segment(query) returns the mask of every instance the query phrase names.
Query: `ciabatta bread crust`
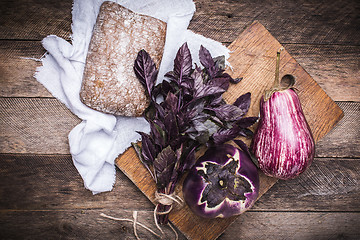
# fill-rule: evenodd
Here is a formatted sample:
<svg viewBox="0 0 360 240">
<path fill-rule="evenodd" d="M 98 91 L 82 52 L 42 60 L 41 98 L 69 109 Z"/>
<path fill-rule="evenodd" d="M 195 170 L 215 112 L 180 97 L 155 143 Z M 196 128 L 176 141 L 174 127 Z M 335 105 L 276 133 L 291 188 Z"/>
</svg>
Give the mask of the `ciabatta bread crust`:
<svg viewBox="0 0 360 240">
<path fill-rule="evenodd" d="M 99 111 L 116 115 L 129 116 L 141 116 L 149 103 L 148 95 L 146 96 L 144 88 L 136 77 L 133 68 L 136 57 L 138 53 L 141 49 L 145 49 L 150 55 L 158 68 L 161 61 L 165 42 L 166 28 L 166 23 L 153 17 L 137 14 L 113 2 L 104 2 L 101 6 L 99 14 L 93 32 L 87 56 L 80 95 L 81 101 L 89 107 Z"/>
</svg>

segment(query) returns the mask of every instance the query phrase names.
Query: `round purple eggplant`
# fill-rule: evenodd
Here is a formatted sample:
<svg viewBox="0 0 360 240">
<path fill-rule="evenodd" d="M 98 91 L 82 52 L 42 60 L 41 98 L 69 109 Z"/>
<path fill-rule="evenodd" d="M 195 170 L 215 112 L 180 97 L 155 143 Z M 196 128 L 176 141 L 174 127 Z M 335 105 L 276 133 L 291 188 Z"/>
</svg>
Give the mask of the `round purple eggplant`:
<svg viewBox="0 0 360 240">
<path fill-rule="evenodd" d="M 273 92 L 268 100 L 261 99 L 260 106 L 260 121 L 254 136 L 251 149 L 258 160 L 260 169 L 267 175 L 285 180 L 293 178 L 305 171 L 313 161 L 315 150 L 315 145 L 311 131 L 306 120 L 298 97 L 296 92 L 290 88 L 285 90 Z"/>
<path fill-rule="evenodd" d="M 183 192 L 185 201 L 192 211 L 199 216 L 207 218 L 227 218 L 232 216 L 241 214 L 252 206 L 258 197 L 259 185 L 259 179 L 258 170 L 248 155 L 239 149 L 229 144 L 223 144 L 223 145 L 211 147 L 200 157 L 185 179 L 183 185 Z"/>
</svg>

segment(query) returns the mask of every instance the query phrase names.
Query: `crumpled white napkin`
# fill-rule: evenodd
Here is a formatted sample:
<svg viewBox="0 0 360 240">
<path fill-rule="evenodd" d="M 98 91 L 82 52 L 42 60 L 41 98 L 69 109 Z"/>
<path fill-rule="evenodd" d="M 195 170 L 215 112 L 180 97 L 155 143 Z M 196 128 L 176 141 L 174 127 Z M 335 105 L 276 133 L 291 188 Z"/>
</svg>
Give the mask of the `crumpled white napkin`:
<svg viewBox="0 0 360 240">
<path fill-rule="evenodd" d="M 51 34 L 42 40 L 42 44 L 48 53 L 42 60 L 42 66 L 38 68 L 34 77 L 47 88 L 53 96 L 62 102 L 76 115 L 83 121 L 69 133 L 69 144 L 74 164 L 83 179 L 85 188 L 91 190 L 94 194 L 111 190 L 115 182 L 115 168 L 114 161 L 117 156 L 122 153 L 135 141 L 141 138 L 135 131 L 149 132 L 149 126 L 143 118 L 118 117 L 93 110 L 84 105 L 80 100 L 79 95 L 84 67 L 89 44 L 100 6 L 104 0 L 74 0 L 72 12 L 72 43 Z M 193 57 L 193 61 L 199 65 L 198 52 L 201 45 L 205 46 L 213 56 L 225 55 L 229 57 L 229 50 L 220 43 L 187 30 L 190 21 L 195 11 L 195 5 L 192 0 L 118 0 L 117 2 L 135 12 L 152 16 L 167 22 L 167 32 L 163 59 L 160 66 L 158 81 L 162 79 L 165 73 L 172 70 L 174 58 L 178 49 L 183 43 L 187 42 Z"/>
</svg>

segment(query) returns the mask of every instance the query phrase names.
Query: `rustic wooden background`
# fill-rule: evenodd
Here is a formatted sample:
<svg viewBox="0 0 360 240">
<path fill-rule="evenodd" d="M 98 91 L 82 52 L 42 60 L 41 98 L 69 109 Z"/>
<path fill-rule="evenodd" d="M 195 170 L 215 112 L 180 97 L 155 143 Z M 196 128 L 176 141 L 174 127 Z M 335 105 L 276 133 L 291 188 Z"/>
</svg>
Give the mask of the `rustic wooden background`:
<svg viewBox="0 0 360 240">
<path fill-rule="evenodd" d="M 68 148 L 67 133 L 81 121 L 33 78 L 35 68 L 41 64 L 30 58 L 41 58 L 45 51 L 39 41 L 51 33 L 70 40 L 71 28 L 71 1 L 30 0 L 0 1 L 0 173 L 0 239 L 134 239 L 131 222 L 116 222 L 100 217 L 101 212 L 114 216 L 131 218 L 133 210 L 138 210 L 141 221 L 151 226 L 153 205 L 132 183 L 122 172 L 117 171 L 117 181 L 113 191 L 93 196 L 89 191 L 84 189 L 82 181 L 72 163 Z M 317 144 L 316 159 L 310 169 L 297 179 L 289 181 L 279 181 L 266 194 L 262 196 L 252 209 L 241 216 L 220 236 L 219 240 L 234 239 L 360 239 L 360 189 L 359 185 L 360 157 L 360 82 L 359 78 L 360 56 L 360 3 L 353 1 L 214 1 L 196 0 L 197 11 L 189 26 L 191 30 L 229 45 L 248 25 L 258 19 L 344 111 L 345 116 L 334 129 Z M 139 236 L 145 239 L 152 239 L 151 234 L 139 228 Z M 180 240 L 185 238 L 180 233 Z"/>
</svg>

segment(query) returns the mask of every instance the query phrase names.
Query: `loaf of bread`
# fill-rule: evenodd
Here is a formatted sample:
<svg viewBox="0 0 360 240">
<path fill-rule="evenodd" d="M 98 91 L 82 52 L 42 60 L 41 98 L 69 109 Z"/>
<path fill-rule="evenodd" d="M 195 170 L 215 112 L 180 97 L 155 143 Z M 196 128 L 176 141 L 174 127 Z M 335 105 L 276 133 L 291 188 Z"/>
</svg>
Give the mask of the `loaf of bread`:
<svg viewBox="0 0 360 240">
<path fill-rule="evenodd" d="M 161 61 L 165 42 L 166 28 L 166 23 L 156 18 L 135 13 L 113 2 L 104 2 L 101 6 L 90 43 L 83 76 L 82 87 L 80 93 L 80 98 L 82 102 L 91 108 L 99 111 L 116 115 L 127 116 L 141 116 L 149 103 L 148 97 L 145 93 L 145 89 L 135 75 L 133 67 L 138 53 L 141 49 L 145 49 L 152 58 L 158 68 Z"/>
</svg>

